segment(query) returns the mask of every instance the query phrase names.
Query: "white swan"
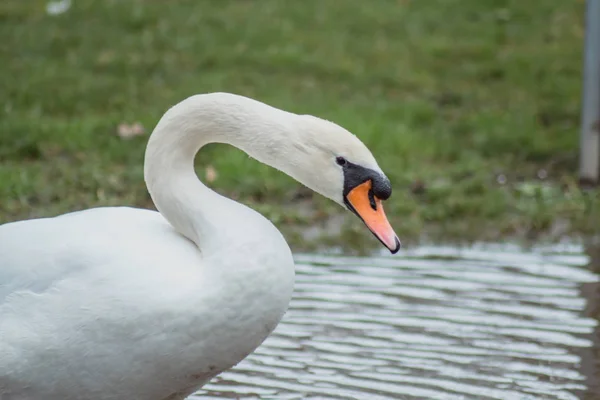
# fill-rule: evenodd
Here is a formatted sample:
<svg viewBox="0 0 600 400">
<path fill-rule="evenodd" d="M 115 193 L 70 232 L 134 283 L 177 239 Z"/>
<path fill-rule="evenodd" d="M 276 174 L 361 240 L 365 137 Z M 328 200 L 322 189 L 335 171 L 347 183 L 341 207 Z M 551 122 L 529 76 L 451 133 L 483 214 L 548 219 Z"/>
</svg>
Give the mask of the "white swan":
<svg viewBox="0 0 600 400">
<path fill-rule="evenodd" d="M 345 206 L 358 215 L 385 246 L 395 253 L 401 245 L 383 213 L 381 201 L 391 195 L 391 185 L 366 147 L 356 137 L 338 125 L 315 117 L 289 113 L 241 96 L 223 93 L 191 96 L 166 112 L 150 137 L 145 156 L 145 182 L 159 212 L 124 207 L 96 208 L 51 218 L 15 222 L 0 226 L 0 400 L 172 400 L 185 398 L 217 374 L 237 364 L 263 342 L 281 320 L 293 293 L 294 267 L 291 251 L 279 231 L 257 212 L 220 195 L 200 183 L 192 168 L 195 154 L 206 143 L 217 142 L 233 144 L 260 161 L 280 169 L 312 189 Z"/>
</svg>

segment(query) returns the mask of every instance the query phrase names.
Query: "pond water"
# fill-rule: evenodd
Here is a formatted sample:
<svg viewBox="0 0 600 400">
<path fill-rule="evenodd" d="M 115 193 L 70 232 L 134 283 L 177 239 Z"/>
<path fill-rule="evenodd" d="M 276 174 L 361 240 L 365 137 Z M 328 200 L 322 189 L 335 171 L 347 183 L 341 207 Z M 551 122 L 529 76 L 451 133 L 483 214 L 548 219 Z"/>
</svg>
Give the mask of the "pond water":
<svg viewBox="0 0 600 400">
<path fill-rule="evenodd" d="M 250 356 L 233 369 L 220 375 L 195 396 L 208 399 L 479 399 L 533 400 L 538 399 L 600 399 L 596 379 L 596 320 L 593 316 L 598 299 L 598 275 L 589 256 L 577 245 L 564 245 L 520 251 L 517 247 L 485 245 L 461 249 L 446 247 L 420 247 L 392 256 L 379 256 L 367 258 L 301 254 L 296 255 L 297 267 L 295 294 L 289 310 L 275 332 Z"/>
</svg>

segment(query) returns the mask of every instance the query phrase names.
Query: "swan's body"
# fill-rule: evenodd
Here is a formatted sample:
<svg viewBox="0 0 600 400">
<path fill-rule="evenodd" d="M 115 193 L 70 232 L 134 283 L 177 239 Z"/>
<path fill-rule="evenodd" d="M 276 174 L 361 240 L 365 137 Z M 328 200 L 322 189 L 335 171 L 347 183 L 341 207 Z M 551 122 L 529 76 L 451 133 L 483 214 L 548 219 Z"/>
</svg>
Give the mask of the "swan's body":
<svg viewBox="0 0 600 400">
<path fill-rule="evenodd" d="M 259 160 L 278 167 L 319 192 L 341 203 L 347 202 L 344 175 L 337 166 L 318 165 L 323 150 L 329 160 L 329 148 L 343 152 L 349 160 L 367 163 L 368 171 L 380 171 L 367 149 L 354 137 L 336 125 L 316 118 L 287 113 L 247 98 L 226 94 L 194 95 L 167 112 L 151 136 L 146 153 L 145 180 L 159 212 L 124 207 L 92 209 L 51 218 L 10 223 L 0 226 L 0 400 L 173 400 L 185 398 L 217 374 L 234 365 L 253 351 L 274 329 L 287 308 L 293 290 L 294 264 L 290 250 L 280 232 L 267 220 L 249 208 L 216 194 L 198 181 L 193 170 L 193 156 L 204 144 L 216 141 L 234 144 Z M 315 173 L 306 170 L 310 164 L 319 169 L 320 182 L 315 181 Z M 391 241 L 386 234 L 371 228 L 385 244 Z M 315 143 L 310 132 L 322 135 Z"/>
</svg>

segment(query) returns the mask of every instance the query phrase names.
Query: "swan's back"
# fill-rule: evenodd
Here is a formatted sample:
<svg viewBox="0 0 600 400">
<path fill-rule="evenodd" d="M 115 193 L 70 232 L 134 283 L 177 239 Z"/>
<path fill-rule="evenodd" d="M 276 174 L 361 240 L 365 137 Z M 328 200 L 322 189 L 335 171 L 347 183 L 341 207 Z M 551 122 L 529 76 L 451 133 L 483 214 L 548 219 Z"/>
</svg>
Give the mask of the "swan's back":
<svg viewBox="0 0 600 400">
<path fill-rule="evenodd" d="M 133 257 L 142 257 L 154 258 L 156 254 L 174 253 L 180 258 L 182 251 L 189 250 L 190 255 L 195 254 L 194 245 L 182 239 L 164 219 L 160 214 L 154 211 L 124 207 L 109 207 L 91 209 L 62 215 L 57 217 L 22 221 L 0 225 L 0 308 L 10 295 L 20 291 L 29 291 L 42 294 L 56 282 L 91 269 L 98 265 L 112 264 L 116 261 L 125 264 L 127 259 Z M 158 243 L 153 243 L 157 238 L 161 238 Z"/>
<path fill-rule="evenodd" d="M 93 209 L 50 218 L 11 223 L 0 226 L 0 398 L 29 399 L 27 387 L 40 387 L 52 393 L 52 382 L 72 381 L 73 387 L 63 387 L 61 394 L 44 399 L 85 398 L 101 399 L 109 384 L 117 388 L 123 376 L 130 374 L 130 378 L 154 376 L 177 382 L 168 372 L 169 354 L 155 355 L 156 372 L 140 366 L 144 373 L 135 375 L 136 363 L 145 361 L 144 353 L 152 354 L 148 347 L 161 343 L 160 338 L 148 336 L 169 328 L 167 323 L 178 311 L 182 313 L 186 303 L 199 297 L 190 297 L 200 285 L 202 265 L 196 246 L 180 235 L 157 212 L 123 207 Z M 152 383 L 132 382 L 142 393 L 144 385 L 152 389 Z M 90 393 L 71 397 L 79 388 Z M 150 343 L 136 349 L 136 341 Z M 165 340 L 165 351 L 173 351 Z M 42 398 L 34 390 L 32 399 Z M 121 393 L 125 396 L 131 395 L 124 389 Z M 98 379 L 97 386 L 89 380 Z"/>
</svg>

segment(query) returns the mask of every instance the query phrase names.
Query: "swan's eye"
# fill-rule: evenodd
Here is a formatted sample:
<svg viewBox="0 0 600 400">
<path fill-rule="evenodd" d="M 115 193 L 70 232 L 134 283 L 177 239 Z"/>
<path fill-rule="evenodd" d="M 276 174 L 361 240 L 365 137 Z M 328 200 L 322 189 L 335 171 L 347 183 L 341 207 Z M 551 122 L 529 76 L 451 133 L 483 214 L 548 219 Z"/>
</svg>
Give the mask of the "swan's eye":
<svg viewBox="0 0 600 400">
<path fill-rule="evenodd" d="M 336 157 L 336 163 L 341 166 L 344 166 L 347 162 L 345 158 L 340 156 Z"/>
</svg>

